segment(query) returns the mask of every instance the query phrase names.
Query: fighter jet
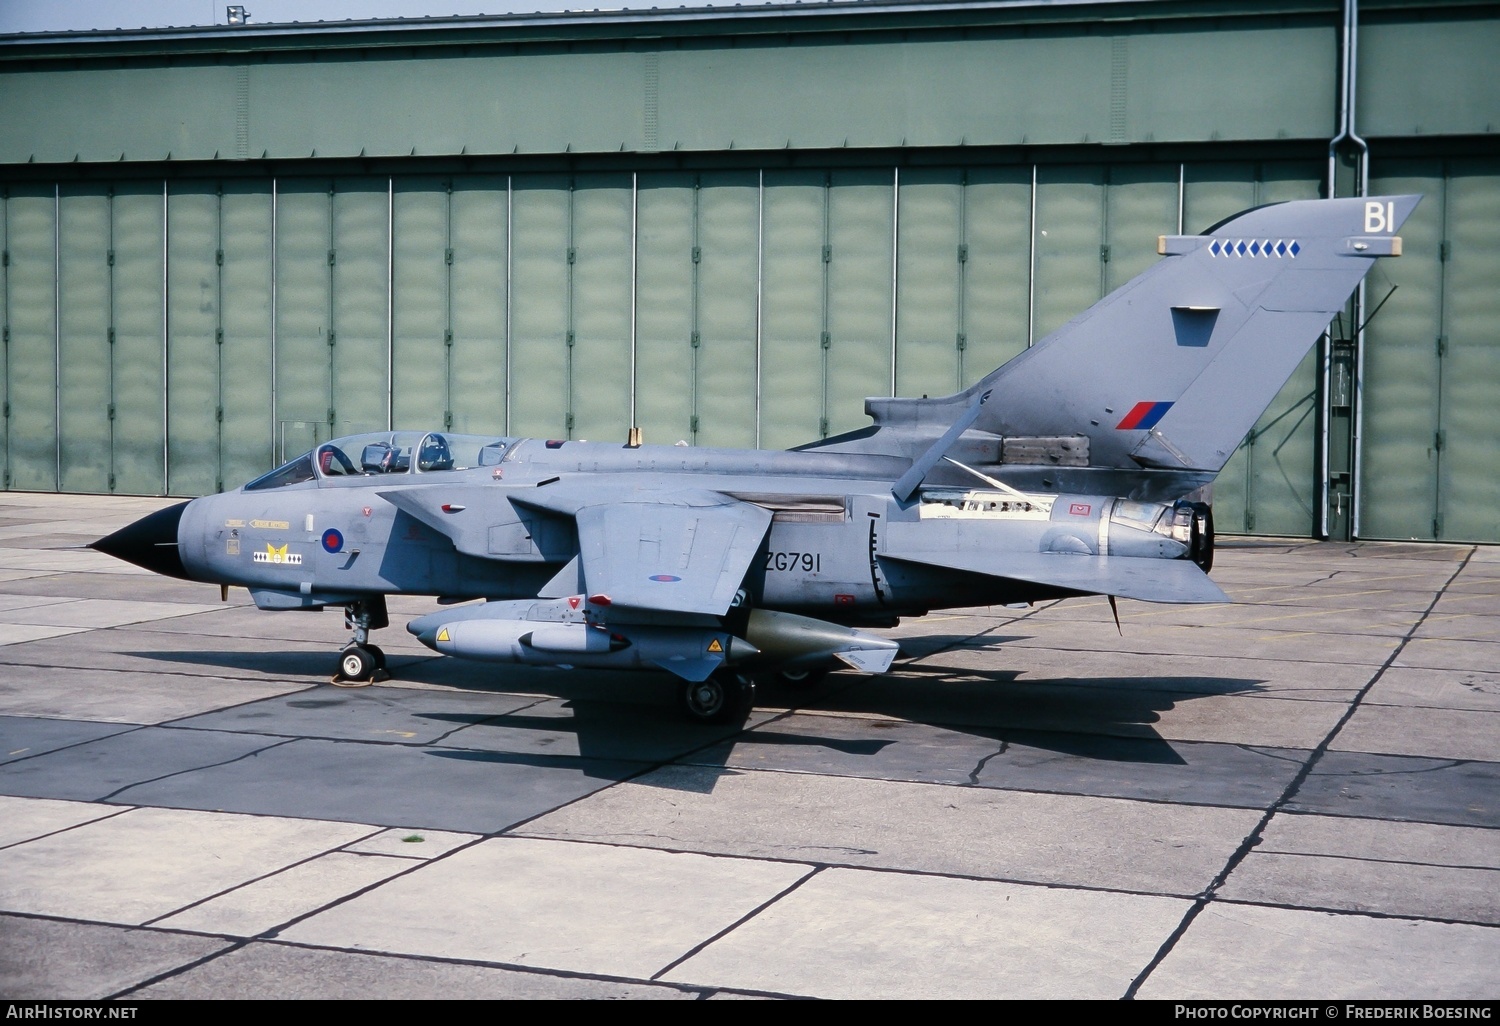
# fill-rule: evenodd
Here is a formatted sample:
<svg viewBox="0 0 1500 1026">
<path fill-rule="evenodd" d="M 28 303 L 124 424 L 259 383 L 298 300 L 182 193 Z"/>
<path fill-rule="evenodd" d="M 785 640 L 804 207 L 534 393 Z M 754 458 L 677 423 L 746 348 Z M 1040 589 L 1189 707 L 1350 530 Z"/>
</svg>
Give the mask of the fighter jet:
<svg viewBox="0 0 1500 1026">
<path fill-rule="evenodd" d="M 939 398 L 871 398 L 869 427 L 782 452 L 640 444 L 635 430 L 626 444 L 394 431 L 332 440 L 235 490 L 170 506 L 92 544 L 94 548 L 171 577 L 247 587 L 259 609 L 344 608 L 352 638 L 340 655 L 337 682 L 363 684 L 384 671 L 385 657 L 369 635 L 388 624 L 386 595 L 434 595 L 439 609 L 407 624 L 410 632 L 439 653 L 499 663 L 664 671 L 680 679 L 683 709 L 696 721 L 732 722 L 749 713 L 757 675 L 803 684 L 839 665 L 874 674 L 888 670 L 899 646 L 873 629 L 937 609 L 1097 595 L 1176 604 L 1228 601 L 1208 576 L 1215 546 L 1211 507 L 1185 498 L 1210 483 L 1377 258 L 1401 255 L 1398 231 L 1420 196 L 1291 201 L 1247 210 L 1197 235 L 1159 237 L 1158 263 L 960 394 Z"/>
</svg>

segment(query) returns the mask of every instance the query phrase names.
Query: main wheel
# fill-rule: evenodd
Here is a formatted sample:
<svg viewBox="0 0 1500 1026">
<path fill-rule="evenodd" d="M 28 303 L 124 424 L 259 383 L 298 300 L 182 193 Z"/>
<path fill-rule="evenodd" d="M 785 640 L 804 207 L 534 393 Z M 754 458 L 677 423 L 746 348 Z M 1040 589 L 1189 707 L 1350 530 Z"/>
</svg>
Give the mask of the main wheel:
<svg viewBox="0 0 1500 1026">
<path fill-rule="evenodd" d="M 367 683 L 372 679 L 378 665 L 376 656 L 365 648 L 355 645 L 347 648 L 341 652 L 338 677 L 347 682 Z"/>
<path fill-rule="evenodd" d="M 690 719 L 700 723 L 719 724 L 743 722 L 753 706 L 755 690 L 754 683 L 748 678 L 737 674 L 720 672 L 702 681 L 685 682 L 681 693 L 684 709 Z"/>
<path fill-rule="evenodd" d="M 789 689 L 802 691 L 811 689 L 820 683 L 830 672 L 828 668 L 816 668 L 799 667 L 795 668 L 786 668 L 776 671 L 775 676 L 778 682 Z"/>
</svg>

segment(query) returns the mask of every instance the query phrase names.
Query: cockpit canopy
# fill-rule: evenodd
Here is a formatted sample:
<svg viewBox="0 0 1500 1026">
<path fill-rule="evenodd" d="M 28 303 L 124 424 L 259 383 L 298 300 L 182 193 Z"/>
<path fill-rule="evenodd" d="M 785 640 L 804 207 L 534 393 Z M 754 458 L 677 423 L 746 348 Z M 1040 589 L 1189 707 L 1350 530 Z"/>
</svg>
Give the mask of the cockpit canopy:
<svg viewBox="0 0 1500 1026">
<path fill-rule="evenodd" d="M 245 485 L 245 491 L 267 490 L 315 480 L 352 478 L 379 475 L 441 472 L 500 464 L 517 440 L 511 438 L 431 432 L 397 431 L 347 436 L 327 442 Z"/>
</svg>

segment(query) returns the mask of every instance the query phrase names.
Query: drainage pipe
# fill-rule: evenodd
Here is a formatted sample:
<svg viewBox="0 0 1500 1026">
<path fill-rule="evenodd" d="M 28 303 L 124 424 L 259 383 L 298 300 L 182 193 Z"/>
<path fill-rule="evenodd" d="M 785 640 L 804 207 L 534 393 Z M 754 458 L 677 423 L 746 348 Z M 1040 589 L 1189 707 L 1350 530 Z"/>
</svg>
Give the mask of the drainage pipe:
<svg viewBox="0 0 1500 1026">
<path fill-rule="evenodd" d="M 1326 194 L 1331 198 L 1337 194 L 1337 169 L 1339 148 L 1346 143 L 1356 151 L 1356 196 L 1368 193 L 1368 143 L 1354 131 L 1357 90 L 1357 46 L 1358 0 L 1344 0 L 1341 36 L 1338 131 L 1328 144 Z M 1353 436 L 1351 440 L 1351 477 L 1349 490 L 1351 506 L 1351 536 L 1359 535 L 1358 496 L 1363 411 L 1360 397 L 1364 365 L 1360 323 L 1364 308 L 1365 286 L 1362 280 L 1356 289 L 1351 316 L 1351 340 L 1355 348 L 1355 364 L 1350 398 L 1354 419 Z M 1320 494 L 1317 531 L 1325 540 L 1330 534 L 1329 507 L 1331 496 L 1330 436 L 1332 419 L 1332 375 L 1333 339 L 1326 331 L 1319 343 L 1320 386 L 1323 398 L 1322 421 L 1319 440 Z"/>
</svg>

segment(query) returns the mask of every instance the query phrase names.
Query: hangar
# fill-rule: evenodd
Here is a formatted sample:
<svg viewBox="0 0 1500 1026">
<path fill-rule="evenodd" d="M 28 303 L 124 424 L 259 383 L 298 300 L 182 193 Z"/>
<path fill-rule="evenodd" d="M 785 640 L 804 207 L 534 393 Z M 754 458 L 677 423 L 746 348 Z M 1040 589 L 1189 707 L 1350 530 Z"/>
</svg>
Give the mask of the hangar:
<svg viewBox="0 0 1500 1026">
<path fill-rule="evenodd" d="M 1249 205 L 1321 195 L 1423 192 L 1399 261 L 1387 262 L 1297 372 L 1216 483 L 1221 530 L 1282 535 L 1500 542 L 1500 80 L 1500 4 L 1462 0 L 842 1 L 815 3 L 0 36 L 0 298 L 4 489 L 188 496 L 234 487 L 319 440 L 356 431 L 444 426 L 455 431 L 623 440 L 633 424 L 655 442 L 782 448 L 863 425 L 865 396 L 947 394 L 975 380 L 1153 262 L 1157 235 L 1199 231 Z"/>
</svg>

